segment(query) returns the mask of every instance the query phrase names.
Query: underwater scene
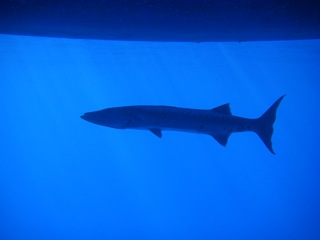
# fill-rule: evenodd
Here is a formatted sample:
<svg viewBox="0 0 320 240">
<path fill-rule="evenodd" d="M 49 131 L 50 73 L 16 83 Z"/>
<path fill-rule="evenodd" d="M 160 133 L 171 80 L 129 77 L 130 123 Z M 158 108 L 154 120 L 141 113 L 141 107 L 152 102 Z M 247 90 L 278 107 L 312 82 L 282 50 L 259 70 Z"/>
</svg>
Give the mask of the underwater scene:
<svg viewBox="0 0 320 240">
<path fill-rule="evenodd" d="M 1 102 L 0 121 L 1 125 L 0 172 L 0 240 L 25 239 L 285 239 L 320 239 L 319 217 L 320 213 L 320 162 L 319 128 L 320 110 L 320 40 L 198 43 L 172 42 L 114 41 L 19 36 L 2 34 L 0 38 L 0 98 Z M 273 119 L 265 125 L 249 120 L 263 116 L 274 103 L 279 104 L 274 108 Z M 109 123 L 104 120 L 109 112 L 92 117 L 86 113 L 117 108 Z"/>
</svg>

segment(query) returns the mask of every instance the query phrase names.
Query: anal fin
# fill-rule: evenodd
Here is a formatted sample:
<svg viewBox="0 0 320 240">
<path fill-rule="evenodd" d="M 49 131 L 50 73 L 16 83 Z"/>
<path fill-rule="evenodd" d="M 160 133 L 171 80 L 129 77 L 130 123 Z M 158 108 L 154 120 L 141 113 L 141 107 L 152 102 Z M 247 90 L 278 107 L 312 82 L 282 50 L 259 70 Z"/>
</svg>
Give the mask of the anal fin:
<svg viewBox="0 0 320 240">
<path fill-rule="evenodd" d="M 149 130 L 158 137 L 161 138 L 162 136 L 162 134 L 161 129 L 157 128 L 150 128 Z"/>
<path fill-rule="evenodd" d="M 231 134 L 225 134 L 221 135 L 212 135 L 212 136 L 217 142 L 223 146 L 226 146 L 228 141 L 228 139 L 230 135 Z"/>
</svg>

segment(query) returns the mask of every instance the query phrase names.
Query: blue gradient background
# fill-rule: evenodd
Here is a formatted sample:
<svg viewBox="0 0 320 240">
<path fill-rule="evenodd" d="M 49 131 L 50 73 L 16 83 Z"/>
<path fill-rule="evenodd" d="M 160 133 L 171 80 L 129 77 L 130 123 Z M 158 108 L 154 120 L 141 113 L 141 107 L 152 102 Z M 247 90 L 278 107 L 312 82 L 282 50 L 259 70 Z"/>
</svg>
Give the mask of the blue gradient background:
<svg viewBox="0 0 320 240">
<path fill-rule="evenodd" d="M 0 121 L 0 240 L 17 239 L 320 239 L 319 172 L 320 168 L 319 129 L 320 108 L 319 104 L 320 40 L 279 42 L 207 43 L 159 43 L 57 39 L 0 35 L 0 98 L 1 102 Z M 233 114 L 245 117 L 258 117 L 282 94 L 288 94 L 279 107 L 273 139 L 276 155 L 272 155 L 254 133 L 232 134 L 225 149 L 208 136 L 176 132 L 165 132 L 160 140 L 148 131 L 116 130 L 94 125 L 80 119 L 82 113 L 109 107 L 128 105 L 147 104 L 209 109 L 230 101 Z"/>
</svg>

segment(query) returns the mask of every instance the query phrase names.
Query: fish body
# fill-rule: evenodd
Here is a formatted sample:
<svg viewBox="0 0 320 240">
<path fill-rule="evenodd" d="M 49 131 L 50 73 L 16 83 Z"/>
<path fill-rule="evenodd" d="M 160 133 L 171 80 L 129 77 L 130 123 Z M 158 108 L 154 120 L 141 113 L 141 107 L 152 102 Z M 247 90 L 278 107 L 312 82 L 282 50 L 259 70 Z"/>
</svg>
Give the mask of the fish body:
<svg viewBox="0 0 320 240">
<path fill-rule="evenodd" d="M 257 133 L 271 153 L 274 153 L 271 140 L 273 132 L 273 125 L 275 121 L 277 109 L 284 96 L 281 96 L 261 117 L 253 119 L 232 115 L 229 104 L 222 105 L 209 110 L 196 109 L 167 106 L 142 105 L 138 106 L 129 106 L 109 108 L 97 111 L 85 113 L 81 118 L 92 123 L 108 127 L 119 129 L 131 129 L 148 130 L 160 138 L 162 137 L 162 131 L 168 130 L 173 131 L 178 131 L 205 134 L 210 135 L 222 145 L 226 147 L 229 137 L 232 133 L 250 131 Z"/>
</svg>

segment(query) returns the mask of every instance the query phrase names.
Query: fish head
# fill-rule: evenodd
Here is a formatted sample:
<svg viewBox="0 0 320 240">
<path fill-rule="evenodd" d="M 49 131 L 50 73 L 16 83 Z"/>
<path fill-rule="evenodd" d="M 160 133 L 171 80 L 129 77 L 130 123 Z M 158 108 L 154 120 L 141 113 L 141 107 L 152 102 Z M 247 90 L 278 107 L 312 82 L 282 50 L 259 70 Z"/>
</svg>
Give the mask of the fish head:
<svg viewBox="0 0 320 240">
<path fill-rule="evenodd" d="M 126 128 L 126 126 L 130 123 L 131 119 L 130 113 L 129 113 L 123 109 L 119 108 L 106 108 L 108 109 L 99 110 L 101 111 L 88 112 L 82 115 L 81 118 L 89 122 L 100 125 L 108 127 L 121 129 Z"/>
</svg>

